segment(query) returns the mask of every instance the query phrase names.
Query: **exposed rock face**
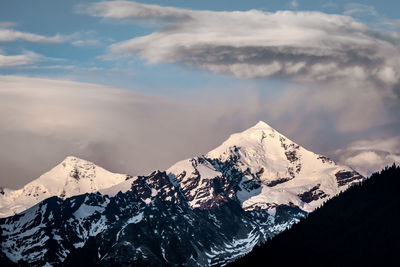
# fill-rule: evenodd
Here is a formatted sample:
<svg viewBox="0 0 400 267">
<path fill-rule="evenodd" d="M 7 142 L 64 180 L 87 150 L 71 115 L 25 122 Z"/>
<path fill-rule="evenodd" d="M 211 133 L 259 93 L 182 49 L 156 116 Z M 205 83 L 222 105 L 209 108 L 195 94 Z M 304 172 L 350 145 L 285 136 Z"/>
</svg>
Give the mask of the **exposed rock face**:
<svg viewBox="0 0 400 267">
<path fill-rule="evenodd" d="M 356 172 L 355 171 L 351 171 L 341 170 L 335 174 L 337 181 L 337 182 L 339 186 L 343 186 L 362 180 L 362 176 Z"/>
<path fill-rule="evenodd" d="M 328 197 L 324 192 L 319 189 L 320 185 L 319 183 L 318 185 L 317 185 L 308 191 L 305 192 L 301 194 L 299 194 L 300 199 L 304 202 L 307 203 L 309 203 L 316 200 L 321 199 Z"/>
</svg>

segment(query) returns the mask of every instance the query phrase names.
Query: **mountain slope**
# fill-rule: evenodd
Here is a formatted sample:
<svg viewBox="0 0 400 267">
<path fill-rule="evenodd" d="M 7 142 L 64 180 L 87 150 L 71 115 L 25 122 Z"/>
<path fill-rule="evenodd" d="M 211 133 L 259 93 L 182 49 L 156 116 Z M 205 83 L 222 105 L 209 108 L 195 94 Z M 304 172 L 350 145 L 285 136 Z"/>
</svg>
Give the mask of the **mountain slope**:
<svg viewBox="0 0 400 267">
<path fill-rule="evenodd" d="M 18 190 L 4 190 L 0 197 L 0 217 L 5 217 L 10 216 L 25 210 L 37 203 L 45 199 L 53 196 L 57 196 L 61 198 L 67 198 L 76 195 L 87 193 L 95 192 L 101 189 L 115 185 L 122 182 L 129 176 L 121 174 L 114 174 L 90 162 L 74 157 L 67 157 L 65 160 L 48 172 Z"/>
<path fill-rule="evenodd" d="M 82 258 L 90 258 L 89 265 L 115 266 L 127 263 L 139 265 L 138 260 L 142 259 L 144 266 L 176 265 L 197 266 L 218 265 L 232 260 L 243 253 L 248 252 L 258 242 L 274 235 L 296 222 L 306 214 L 299 209 L 286 206 L 278 207 L 274 216 L 267 213 L 244 211 L 237 202 L 232 200 L 208 210 L 191 209 L 177 187 L 172 184 L 165 172 L 155 172 L 149 176 L 140 176 L 132 179 L 132 187 L 129 191 L 112 196 L 97 194 L 88 194 L 72 197 L 65 200 L 55 197 L 47 199 L 20 214 L 11 217 L 0 219 L 1 239 L 2 250 L 12 261 L 33 266 L 41 266 L 47 263 L 52 264 L 79 265 Z M 165 201 L 165 197 L 171 197 L 171 201 Z"/>
<path fill-rule="evenodd" d="M 400 235 L 398 223 L 400 219 L 400 199 L 398 195 L 398 189 L 400 185 L 400 167 L 393 166 L 385 169 L 380 173 L 375 173 L 360 186 L 353 187 L 347 191 L 326 203 L 323 207 L 317 210 L 289 230 L 282 233 L 259 247 L 255 247 L 253 251 L 233 264 L 231 266 L 263 266 L 266 258 L 271 266 L 322 266 L 399 266 L 398 256 Z"/>
<path fill-rule="evenodd" d="M 156 171 L 147 176 L 128 177 L 123 182 L 101 190 L 97 193 L 72 197 L 64 200 L 56 197 L 47 199 L 32 208 L 12 217 L 0 219 L 1 238 L 1 250 L 12 260 L 39 266 L 47 263 L 77 265 L 82 257 L 87 257 L 87 264 L 110 266 L 128 264 L 158 266 L 162 265 L 211 266 L 225 264 L 250 251 L 256 244 L 261 243 L 286 229 L 327 200 L 356 183 L 362 182 L 364 178 L 350 168 L 338 165 L 327 158 L 313 153 L 294 143 L 263 122 L 243 132 L 233 135 L 219 147 L 205 155 L 178 162 L 164 172 Z"/>
</svg>

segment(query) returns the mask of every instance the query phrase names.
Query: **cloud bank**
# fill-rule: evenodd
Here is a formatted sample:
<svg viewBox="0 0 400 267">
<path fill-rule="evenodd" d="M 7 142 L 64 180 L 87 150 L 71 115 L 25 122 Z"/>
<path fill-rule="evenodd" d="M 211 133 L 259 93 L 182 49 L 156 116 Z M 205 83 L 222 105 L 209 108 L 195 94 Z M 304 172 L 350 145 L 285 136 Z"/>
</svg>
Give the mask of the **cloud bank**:
<svg viewBox="0 0 400 267">
<path fill-rule="evenodd" d="M 262 102 L 257 93 L 246 97 L 240 95 L 238 101 L 231 97 L 227 98 L 223 90 L 222 95 L 214 94 L 212 100 L 207 98 L 190 101 L 175 100 L 163 97 L 149 96 L 100 85 L 63 80 L 17 76 L 0 76 L 0 169 L 0 186 L 17 188 L 34 179 L 57 164 L 68 155 L 73 155 L 90 160 L 112 171 L 128 173 L 134 175 L 146 174 L 155 169 L 165 169 L 179 160 L 204 153 L 219 145 L 232 133 L 246 129 L 260 119 L 265 119 L 267 113 L 272 125 L 302 145 L 311 144 L 316 146 L 310 149 L 323 154 L 324 145 L 318 147 L 317 141 L 330 140 L 313 132 L 313 123 L 300 126 L 283 118 L 275 118 L 271 115 L 282 113 L 274 104 L 279 105 L 279 101 Z M 365 143 L 361 142 L 352 144 L 347 150 L 341 150 L 337 157 L 342 162 L 353 166 L 362 173 L 368 173 L 390 163 L 392 159 L 398 159 L 400 151 L 400 139 L 393 139 Z M 329 141 L 337 147 L 341 145 L 336 138 Z M 307 116 L 307 111 L 300 112 Z"/>
<path fill-rule="evenodd" d="M 200 99 L 193 101 L 178 101 L 163 97 L 142 95 L 127 91 L 100 85 L 63 80 L 17 76 L 0 76 L 0 160 L 0 186 L 17 188 L 32 180 L 47 171 L 69 155 L 74 155 L 94 162 L 112 171 L 140 175 L 146 174 L 156 169 L 165 169 L 179 160 L 207 152 L 221 143 L 232 133 L 250 126 L 249 120 L 256 122 L 254 115 L 258 110 L 242 110 L 241 104 L 248 101 L 242 98 L 240 103 L 234 104 L 232 99 L 224 101 L 207 101 L 207 105 Z"/>
</svg>

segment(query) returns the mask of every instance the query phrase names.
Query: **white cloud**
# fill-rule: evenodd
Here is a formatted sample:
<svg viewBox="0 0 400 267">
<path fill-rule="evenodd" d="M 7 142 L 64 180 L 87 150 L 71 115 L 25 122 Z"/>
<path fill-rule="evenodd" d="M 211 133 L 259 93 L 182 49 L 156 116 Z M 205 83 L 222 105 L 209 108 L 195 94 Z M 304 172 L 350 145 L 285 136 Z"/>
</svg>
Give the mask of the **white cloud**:
<svg viewBox="0 0 400 267">
<path fill-rule="evenodd" d="M 110 39 L 103 38 L 98 35 L 96 31 L 79 31 L 65 36 L 65 40 L 71 42 L 72 45 L 77 46 L 97 46 L 101 45 L 102 42 L 110 42 Z"/>
<path fill-rule="evenodd" d="M 376 150 L 378 150 L 387 152 L 392 153 L 396 153 L 400 151 L 400 138 L 398 137 L 393 137 L 391 138 L 384 139 L 366 140 L 360 140 L 349 145 L 347 149 L 351 151 Z"/>
<path fill-rule="evenodd" d="M 38 62 L 44 58 L 40 55 L 36 53 L 29 51 L 24 52 L 23 54 L 15 55 L 6 55 L 1 52 L 3 51 L 0 51 L 0 68 L 6 68 L 22 66 L 26 65 L 30 65 Z"/>
<path fill-rule="evenodd" d="M 68 36 L 66 35 L 57 34 L 53 36 L 47 36 L 31 33 L 18 31 L 10 28 L 15 26 L 16 24 L 12 22 L 0 22 L 0 43 L 8 42 L 23 41 L 46 44 L 53 44 L 65 42 L 70 41 L 75 45 L 83 45 L 89 43 L 85 40 L 77 40 L 78 35 L 76 33 Z M 53 61 L 58 59 L 46 57 L 32 51 L 23 51 L 18 54 L 8 54 L 4 51 L 0 49 L 0 68 L 11 68 L 20 67 L 39 68 L 35 64 L 41 61 L 48 60 Z M 82 43 L 73 43 L 79 41 Z"/>
<path fill-rule="evenodd" d="M 354 16 L 377 16 L 378 14 L 374 7 L 370 5 L 368 5 L 357 3 L 350 3 L 345 5 L 345 9 L 344 13 L 345 15 Z"/>
<path fill-rule="evenodd" d="M 63 43 L 68 42 L 76 46 L 96 46 L 100 44 L 100 40 L 95 31 L 82 31 L 76 32 L 69 34 L 57 34 L 53 36 L 47 36 L 38 34 L 19 31 L 10 28 L 16 25 L 15 23 L 9 22 L 0 22 L 0 42 L 6 42 L 25 41 L 46 44 L 52 44 Z"/>
<path fill-rule="evenodd" d="M 113 19 L 127 19 L 131 20 L 146 19 L 184 19 L 189 17 L 187 13 L 191 13 L 191 11 L 172 7 L 161 7 L 157 5 L 140 4 L 140 3 L 125 1 L 102 1 L 104 2 L 99 2 L 89 5 L 83 4 L 76 6 L 76 13 L 84 13 L 88 14 L 92 16 L 108 18 Z"/>
<path fill-rule="evenodd" d="M 93 31 L 77 32 L 67 35 L 56 34 L 56 35 L 50 37 L 36 34 L 18 31 L 11 29 L 6 28 L 16 25 L 9 22 L 0 22 L 0 43 L 5 42 L 13 42 L 21 40 L 31 42 L 46 44 L 53 44 L 65 42 L 69 42 L 75 46 L 97 46 L 101 44 L 100 40 L 96 39 L 96 33 Z M 0 49 L 0 68 L 10 68 L 23 66 L 31 68 L 39 68 L 39 66 L 34 65 L 34 64 L 44 60 L 51 61 L 59 61 L 60 59 L 47 57 L 31 51 L 24 51 L 20 54 L 11 55 Z M 42 67 L 47 69 L 48 67 Z"/>
<path fill-rule="evenodd" d="M 65 41 L 65 37 L 59 34 L 50 37 L 37 34 L 30 33 L 18 31 L 11 29 L 1 29 L 0 27 L 0 42 L 10 42 L 14 41 L 21 40 L 32 42 L 43 43 L 60 43 L 64 41 Z"/>
<path fill-rule="evenodd" d="M 99 40 L 91 39 L 87 39 L 89 40 L 78 40 L 72 41 L 72 44 L 76 46 L 96 46 L 100 44 Z"/>
<path fill-rule="evenodd" d="M 342 162 L 352 167 L 365 176 L 368 176 L 375 172 L 380 170 L 386 166 L 392 165 L 393 163 L 400 164 L 400 137 L 391 137 L 393 138 L 366 140 L 360 140 L 352 143 L 345 149 L 338 150 L 337 152 L 340 156 Z"/>
</svg>

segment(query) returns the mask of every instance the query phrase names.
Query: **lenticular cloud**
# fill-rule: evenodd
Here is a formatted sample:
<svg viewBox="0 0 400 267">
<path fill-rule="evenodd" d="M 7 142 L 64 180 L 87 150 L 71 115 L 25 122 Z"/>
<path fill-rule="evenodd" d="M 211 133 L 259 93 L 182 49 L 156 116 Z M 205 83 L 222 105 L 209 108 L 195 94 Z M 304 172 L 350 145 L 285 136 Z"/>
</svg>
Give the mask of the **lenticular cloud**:
<svg viewBox="0 0 400 267">
<path fill-rule="evenodd" d="M 319 12 L 303 12 L 279 11 L 274 13 L 252 10 L 241 12 L 198 11 L 121 1 L 101 2 L 85 7 L 84 11 L 92 15 L 106 18 L 132 20 L 159 20 L 162 25 L 159 30 L 147 35 L 115 44 L 110 48 L 114 52 L 139 56 L 151 63 L 167 62 L 188 65 L 220 73 L 225 73 L 239 77 L 254 78 L 275 76 L 288 77 L 302 81 L 317 81 L 342 78 L 350 76 L 361 79 L 371 79 L 384 84 L 397 84 L 399 79 L 399 39 L 396 34 L 376 31 L 348 16 L 327 14 Z"/>
</svg>

